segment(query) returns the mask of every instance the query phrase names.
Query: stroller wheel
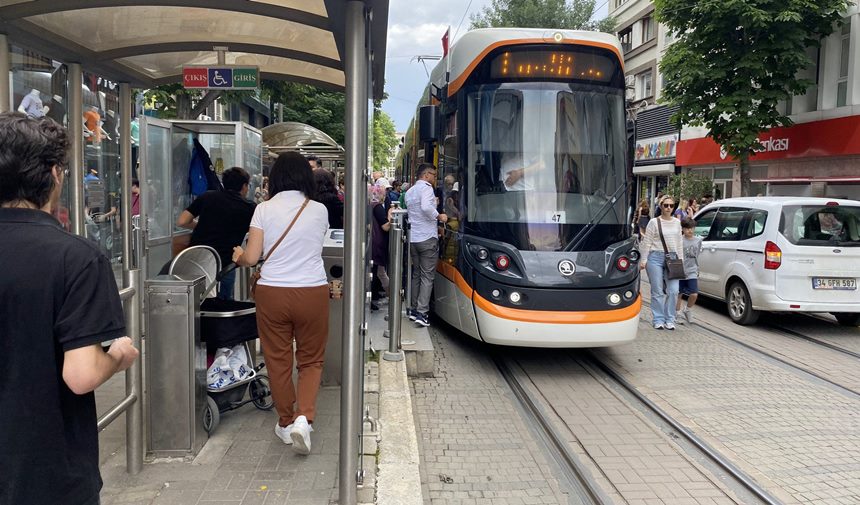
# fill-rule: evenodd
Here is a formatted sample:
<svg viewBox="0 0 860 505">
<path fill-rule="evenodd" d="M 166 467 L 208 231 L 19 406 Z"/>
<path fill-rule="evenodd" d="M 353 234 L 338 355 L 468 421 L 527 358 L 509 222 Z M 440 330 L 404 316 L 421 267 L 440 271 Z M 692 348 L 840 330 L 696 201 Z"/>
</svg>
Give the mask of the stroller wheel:
<svg viewBox="0 0 860 505">
<path fill-rule="evenodd" d="M 250 395 L 253 402 L 256 407 L 261 410 L 270 410 L 274 406 L 274 402 L 272 398 L 269 380 L 268 376 L 260 375 L 250 383 Z"/>
<path fill-rule="evenodd" d="M 216 429 L 220 421 L 220 414 L 218 406 L 214 399 L 207 395 L 206 402 L 206 406 L 203 413 L 203 428 L 209 435 Z"/>
</svg>

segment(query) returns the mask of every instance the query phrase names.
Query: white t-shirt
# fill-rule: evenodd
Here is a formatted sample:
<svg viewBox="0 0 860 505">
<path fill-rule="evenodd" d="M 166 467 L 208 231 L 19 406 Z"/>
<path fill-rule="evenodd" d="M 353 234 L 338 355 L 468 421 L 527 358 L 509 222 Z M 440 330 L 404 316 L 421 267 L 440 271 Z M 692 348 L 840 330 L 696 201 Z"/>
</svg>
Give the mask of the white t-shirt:
<svg viewBox="0 0 860 505">
<path fill-rule="evenodd" d="M 259 284 L 278 287 L 314 287 L 328 284 L 321 254 L 324 240 L 328 227 L 328 214 L 325 206 L 318 202 L 311 200 L 290 231 L 268 260 L 263 264 Z M 257 205 L 250 226 L 262 230 L 264 239 L 263 258 L 267 254 L 296 215 L 305 199 L 300 191 L 282 191 L 269 200 Z"/>
</svg>

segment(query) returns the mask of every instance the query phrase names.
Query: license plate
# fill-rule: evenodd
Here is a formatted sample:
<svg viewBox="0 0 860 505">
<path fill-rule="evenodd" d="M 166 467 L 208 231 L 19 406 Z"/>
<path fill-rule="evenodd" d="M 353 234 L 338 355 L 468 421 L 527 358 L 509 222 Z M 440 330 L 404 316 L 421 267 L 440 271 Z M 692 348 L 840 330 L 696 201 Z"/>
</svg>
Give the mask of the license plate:
<svg viewBox="0 0 860 505">
<path fill-rule="evenodd" d="M 812 280 L 813 289 L 830 290 L 857 290 L 857 278 L 829 278 L 813 277 Z"/>
</svg>

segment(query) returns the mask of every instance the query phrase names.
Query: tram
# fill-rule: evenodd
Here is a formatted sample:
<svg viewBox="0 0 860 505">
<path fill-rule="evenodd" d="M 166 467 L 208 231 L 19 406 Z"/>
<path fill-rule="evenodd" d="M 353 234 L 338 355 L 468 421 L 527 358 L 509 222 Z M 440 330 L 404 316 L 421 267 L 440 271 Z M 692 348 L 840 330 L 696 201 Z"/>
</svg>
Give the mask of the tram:
<svg viewBox="0 0 860 505">
<path fill-rule="evenodd" d="M 614 36 L 595 32 L 511 28 L 474 30 L 464 35 L 434 69 L 422 103 L 404 142 L 402 173 L 408 177 L 422 160 L 438 165 L 441 212 L 449 216 L 440 244 L 440 255 L 434 285 L 433 313 L 468 335 L 491 344 L 534 347 L 602 347 L 628 342 L 636 338 L 641 302 L 637 252 L 630 228 L 632 177 L 625 106 L 625 85 L 621 47 Z"/>
</svg>

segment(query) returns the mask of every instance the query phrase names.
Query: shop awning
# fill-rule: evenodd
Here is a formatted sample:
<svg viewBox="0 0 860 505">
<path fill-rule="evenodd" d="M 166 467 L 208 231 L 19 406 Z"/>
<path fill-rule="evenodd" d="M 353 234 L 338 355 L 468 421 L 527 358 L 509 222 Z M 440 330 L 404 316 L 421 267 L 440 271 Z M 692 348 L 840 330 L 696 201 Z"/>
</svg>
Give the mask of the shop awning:
<svg viewBox="0 0 860 505">
<path fill-rule="evenodd" d="M 343 0 L 0 0 L 0 32 L 7 34 L 11 40 L 63 61 L 82 63 L 87 70 L 143 87 L 181 81 L 183 65 L 213 65 L 217 60 L 214 46 L 227 46 L 226 64 L 259 66 L 262 78 L 289 80 L 337 90 L 344 90 L 345 80 L 343 59 L 345 30 Z M 371 34 L 373 96 L 382 99 L 389 0 L 363 0 L 372 11 Z"/>
<path fill-rule="evenodd" d="M 634 175 L 646 176 L 655 175 L 670 175 L 675 173 L 675 164 L 671 163 L 662 164 L 639 166 L 634 165 L 633 170 Z"/>
<path fill-rule="evenodd" d="M 818 178 L 806 177 L 770 178 L 764 179 L 751 179 L 751 182 L 756 183 L 789 184 L 808 184 L 816 182 L 837 183 L 860 183 L 860 177 L 852 176 L 848 176 L 844 177 L 822 177 Z"/>
</svg>

